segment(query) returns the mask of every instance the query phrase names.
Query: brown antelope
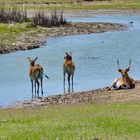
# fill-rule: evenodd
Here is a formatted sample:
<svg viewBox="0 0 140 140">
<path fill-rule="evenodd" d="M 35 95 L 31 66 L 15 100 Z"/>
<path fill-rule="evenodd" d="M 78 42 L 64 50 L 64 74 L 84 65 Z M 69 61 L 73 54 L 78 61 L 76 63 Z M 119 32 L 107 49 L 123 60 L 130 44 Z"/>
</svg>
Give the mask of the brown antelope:
<svg viewBox="0 0 140 140">
<path fill-rule="evenodd" d="M 33 85 L 34 83 L 35 91 L 35 98 L 36 96 L 36 83 L 38 87 L 37 88 L 37 93 L 39 98 L 39 88 L 41 82 L 41 87 L 42 97 L 43 95 L 43 75 L 47 78 L 49 79 L 49 77 L 43 73 L 43 67 L 41 65 L 37 64 L 35 64 L 35 61 L 39 58 L 37 57 L 34 59 L 32 60 L 29 56 L 28 59 L 30 63 L 29 75 L 30 77 L 32 88 L 32 99 L 33 97 Z M 40 79 L 40 84 L 39 82 Z"/>
<path fill-rule="evenodd" d="M 121 69 L 119 66 L 119 62 L 117 59 L 118 68 L 118 72 L 120 72 L 122 76 L 123 77 L 115 79 L 111 86 L 108 88 L 108 90 L 113 89 L 128 89 L 135 88 L 135 83 L 136 81 L 130 77 L 129 77 L 128 73 L 130 69 L 131 63 L 131 58 L 129 62 L 129 67 L 126 69 Z"/>
<path fill-rule="evenodd" d="M 63 70 L 63 76 L 64 80 L 63 78 L 64 93 L 65 93 L 65 76 L 67 72 L 68 80 L 68 85 L 69 87 L 68 90 L 69 88 L 68 92 L 70 89 L 70 77 L 72 81 L 72 93 L 73 91 L 73 79 L 75 70 L 75 66 L 72 60 L 72 57 L 71 52 L 69 55 L 66 51 L 66 56 L 64 57 L 65 61 L 64 59 Z"/>
</svg>

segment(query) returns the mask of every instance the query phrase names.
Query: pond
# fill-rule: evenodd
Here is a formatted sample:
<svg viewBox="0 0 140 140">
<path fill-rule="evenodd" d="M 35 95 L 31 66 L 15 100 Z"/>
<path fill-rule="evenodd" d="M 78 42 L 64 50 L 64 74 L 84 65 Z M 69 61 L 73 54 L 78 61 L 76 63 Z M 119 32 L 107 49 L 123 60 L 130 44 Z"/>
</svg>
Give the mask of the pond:
<svg viewBox="0 0 140 140">
<path fill-rule="evenodd" d="M 33 57 L 39 56 L 37 62 L 41 64 L 44 68 L 45 73 L 51 78 L 49 80 L 44 78 L 44 96 L 54 95 L 59 94 L 63 94 L 63 79 L 62 66 L 64 58 L 65 51 L 72 52 L 74 63 L 75 61 L 76 68 L 74 80 L 74 92 L 101 88 L 109 85 L 115 78 L 121 76 L 117 71 L 117 67 L 116 60 L 119 59 L 121 67 L 128 67 L 128 63 L 130 58 L 132 59 L 132 62 L 130 74 L 134 79 L 140 79 L 140 41 L 139 37 L 140 33 L 140 16 L 136 16 L 132 15 L 128 16 L 116 15 L 106 15 L 104 16 L 88 17 L 76 18 L 72 18 L 68 19 L 69 21 L 90 22 L 111 22 L 124 23 L 128 24 L 128 22 L 133 21 L 135 26 L 126 31 L 111 32 L 83 35 L 77 35 L 61 37 L 51 38 L 48 39 L 46 44 L 41 48 L 28 51 L 21 51 L 13 53 L 0 56 L 0 105 L 3 106 L 13 103 L 16 101 L 27 99 L 31 99 L 31 85 L 28 73 L 29 63 L 27 58 L 28 56 Z"/>
</svg>

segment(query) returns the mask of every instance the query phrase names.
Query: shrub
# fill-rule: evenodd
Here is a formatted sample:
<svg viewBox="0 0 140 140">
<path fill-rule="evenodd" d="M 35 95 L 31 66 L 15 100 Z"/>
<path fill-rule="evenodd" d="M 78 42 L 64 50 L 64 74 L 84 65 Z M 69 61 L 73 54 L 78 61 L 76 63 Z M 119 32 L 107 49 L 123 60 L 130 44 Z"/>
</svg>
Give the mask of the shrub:
<svg viewBox="0 0 140 140">
<path fill-rule="evenodd" d="M 26 28 L 34 28 L 38 26 L 32 22 L 28 22 L 30 23 L 27 23 Z"/>
<path fill-rule="evenodd" d="M 18 23 L 28 22 L 32 22 L 27 25 L 28 28 L 35 27 L 38 25 L 41 26 L 46 27 L 50 27 L 64 25 L 67 23 L 65 19 L 64 18 L 63 13 L 62 11 L 59 15 L 56 10 L 52 11 L 51 16 L 48 16 L 46 11 L 42 10 L 36 11 L 33 17 L 34 18 L 28 18 L 27 11 L 27 3 L 23 4 L 21 2 L 19 7 L 18 5 L 18 7 L 13 4 L 12 3 L 11 9 L 7 9 L 7 8 L 4 2 L 0 2 L 0 22 L 3 23 L 20 22 Z"/>
<path fill-rule="evenodd" d="M 66 20 L 64 19 L 63 12 L 60 13 L 62 14 L 58 14 L 56 10 L 54 10 L 51 14 L 51 16 L 47 16 L 47 12 L 43 11 L 45 10 L 41 10 L 37 12 L 36 12 L 33 17 L 33 23 L 36 25 L 47 27 L 54 27 L 52 26 L 57 27 L 58 27 L 58 26 L 67 24 Z"/>
<path fill-rule="evenodd" d="M 1 5 L 0 10 L 0 22 L 5 23 L 14 22 L 18 22 L 23 23 L 21 22 L 26 22 L 28 21 L 27 14 L 27 7 L 26 5 L 22 5 L 21 3 L 20 8 L 19 10 L 13 3 L 12 9 L 11 7 L 11 10 L 8 9 L 7 11 L 5 4 L 1 2 L 0 5 Z"/>
</svg>

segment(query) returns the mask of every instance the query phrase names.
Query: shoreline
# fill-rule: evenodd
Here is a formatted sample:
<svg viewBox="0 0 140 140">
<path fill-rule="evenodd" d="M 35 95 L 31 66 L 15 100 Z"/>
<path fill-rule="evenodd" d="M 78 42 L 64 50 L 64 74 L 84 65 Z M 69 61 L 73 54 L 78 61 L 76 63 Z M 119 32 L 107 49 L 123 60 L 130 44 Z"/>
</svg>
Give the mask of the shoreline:
<svg viewBox="0 0 140 140">
<path fill-rule="evenodd" d="M 122 90 L 113 90 L 107 91 L 107 87 L 97 89 L 88 91 L 84 91 L 80 92 L 71 93 L 48 96 L 41 98 L 30 99 L 28 100 L 19 101 L 14 104 L 7 107 L 2 107 L 5 108 L 23 108 L 32 107 L 30 108 L 39 107 L 47 107 L 59 105 L 73 105 L 90 103 L 94 104 L 95 103 L 118 103 L 131 102 L 135 102 L 140 101 L 140 91 L 139 93 L 140 88 L 140 84 L 138 83 L 137 83 L 135 88 L 134 89 Z"/>
<path fill-rule="evenodd" d="M 116 23 L 106 23 L 102 22 L 98 23 L 82 23 L 74 22 L 76 23 L 68 23 L 68 25 L 64 26 L 49 28 L 37 27 L 41 30 L 37 32 L 33 30 L 21 33 L 22 34 L 18 35 L 15 42 L 11 44 L 11 47 L 7 46 L 3 47 L 0 47 L 0 54 L 7 54 L 13 52 L 20 51 L 29 50 L 42 47 L 46 42 L 47 38 L 50 37 L 62 36 L 73 35 L 85 34 L 98 33 L 106 32 L 111 31 L 119 31 L 124 30 L 128 28 L 128 25 L 121 24 Z M 88 11 L 82 10 L 77 10 L 71 11 L 73 10 L 68 10 L 64 11 L 64 17 L 68 18 L 71 17 L 92 17 L 100 15 L 140 15 L 140 9 L 99 9 L 95 10 L 86 10 Z M 35 11 L 29 10 L 28 10 L 29 17 L 32 17 L 34 12 Z M 97 29 L 96 27 L 101 25 L 101 26 L 100 30 L 99 28 Z M 91 26 L 94 25 L 95 25 L 95 27 Z M 83 26 L 82 24 L 83 24 L 85 25 Z M 72 32 L 71 30 L 72 28 Z"/>
<path fill-rule="evenodd" d="M 40 27 L 41 28 L 40 31 L 34 30 L 28 31 L 23 33 L 16 38 L 16 42 L 14 43 L 12 43 L 12 47 L 1 47 L 0 50 L 0 54 L 5 54 L 18 51 L 29 50 L 42 47 L 42 45 L 46 43 L 47 37 L 65 36 L 70 35 L 88 34 L 95 33 L 101 33 L 111 31 L 122 31 L 127 29 L 128 27 L 128 25 L 116 23 L 106 23 L 102 22 L 86 23 L 80 23 L 77 22 L 73 23 L 68 23 L 67 25 L 63 26 L 50 28 L 46 28 Z"/>
<path fill-rule="evenodd" d="M 32 107 L 43 106 L 60 105 L 73 104 L 84 103 L 94 100 L 94 96 L 92 95 L 97 95 L 95 94 L 107 91 L 107 87 L 103 87 L 105 88 L 100 88 L 87 91 L 76 92 L 72 93 L 65 93 L 61 94 L 53 95 L 42 97 L 26 100 L 21 101 L 17 101 L 15 104 L 11 105 L 10 105 L 7 107 L 2 107 L 5 108 L 17 108 Z"/>
</svg>

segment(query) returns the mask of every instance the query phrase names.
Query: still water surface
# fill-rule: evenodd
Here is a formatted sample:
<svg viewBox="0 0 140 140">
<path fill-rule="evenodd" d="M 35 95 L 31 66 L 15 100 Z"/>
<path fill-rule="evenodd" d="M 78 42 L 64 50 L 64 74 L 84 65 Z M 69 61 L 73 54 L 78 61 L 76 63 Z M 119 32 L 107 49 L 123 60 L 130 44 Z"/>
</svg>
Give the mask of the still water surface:
<svg viewBox="0 0 140 140">
<path fill-rule="evenodd" d="M 7 105 L 12 103 L 18 100 L 29 99 L 31 98 L 31 85 L 28 73 L 29 64 L 27 58 L 29 56 L 33 58 L 37 56 L 39 57 L 37 62 L 41 64 L 44 68 L 45 73 L 50 77 L 50 81 L 44 78 L 44 96 L 59 94 L 63 94 L 63 88 L 62 67 L 64 55 L 66 51 L 71 51 L 73 55 L 73 59 L 75 63 L 76 67 L 74 82 L 74 87 L 75 91 L 80 91 L 93 89 L 108 86 L 114 79 L 120 75 L 117 71 L 116 59 L 120 59 L 120 65 L 127 68 L 129 59 L 132 58 L 132 64 L 131 68 L 130 75 L 136 79 L 140 79 L 140 16 L 133 16 L 111 15 L 105 16 L 90 17 L 76 18 L 72 18 L 68 19 L 69 21 L 90 22 L 111 22 L 124 23 L 128 24 L 128 22 L 133 21 L 135 26 L 126 31 L 116 32 L 110 32 L 94 34 L 86 35 L 79 35 L 60 37 L 52 38 L 48 39 L 46 44 L 41 48 L 33 50 L 17 52 L 0 56 L 0 105 Z"/>
</svg>

